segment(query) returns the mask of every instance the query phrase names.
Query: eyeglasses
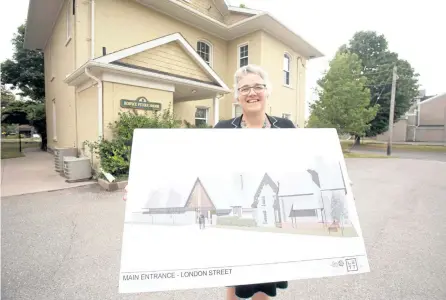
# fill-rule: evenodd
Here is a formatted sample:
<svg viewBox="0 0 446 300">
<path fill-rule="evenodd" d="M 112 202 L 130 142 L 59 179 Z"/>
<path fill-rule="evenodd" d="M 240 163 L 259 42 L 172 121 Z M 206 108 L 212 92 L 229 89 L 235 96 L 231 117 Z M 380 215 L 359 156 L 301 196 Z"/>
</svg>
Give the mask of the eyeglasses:
<svg viewBox="0 0 446 300">
<path fill-rule="evenodd" d="M 258 94 L 264 91 L 266 87 L 266 85 L 265 84 L 259 85 L 259 84 L 252 87 L 249 86 L 238 89 L 240 93 L 240 94 L 245 96 L 249 94 L 251 90 L 252 88 L 256 94 Z"/>
</svg>

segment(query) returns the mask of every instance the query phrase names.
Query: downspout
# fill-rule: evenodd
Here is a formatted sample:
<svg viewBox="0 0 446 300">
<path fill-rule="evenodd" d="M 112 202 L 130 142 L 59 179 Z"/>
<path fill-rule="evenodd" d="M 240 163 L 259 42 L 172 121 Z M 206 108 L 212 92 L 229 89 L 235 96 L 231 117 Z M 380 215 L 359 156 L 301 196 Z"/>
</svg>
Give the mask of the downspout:
<svg viewBox="0 0 446 300">
<path fill-rule="evenodd" d="M 297 59 L 297 66 L 296 83 L 296 94 L 297 92 L 296 99 L 296 127 L 298 127 L 299 111 L 300 89 L 299 87 L 300 85 L 300 80 L 299 73 L 300 69 L 299 66 L 299 62 L 301 59 L 300 55 Z"/>
<path fill-rule="evenodd" d="M 94 54 L 95 44 L 95 0 L 90 0 L 91 2 L 91 35 L 90 39 L 91 45 L 91 60 L 93 60 L 95 56 Z"/>
<path fill-rule="evenodd" d="M 96 77 L 91 74 L 89 68 L 85 68 L 85 74 L 92 79 L 97 82 L 98 94 L 97 102 L 98 108 L 98 138 L 102 140 L 103 138 L 103 88 L 102 81 Z"/>
</svg>

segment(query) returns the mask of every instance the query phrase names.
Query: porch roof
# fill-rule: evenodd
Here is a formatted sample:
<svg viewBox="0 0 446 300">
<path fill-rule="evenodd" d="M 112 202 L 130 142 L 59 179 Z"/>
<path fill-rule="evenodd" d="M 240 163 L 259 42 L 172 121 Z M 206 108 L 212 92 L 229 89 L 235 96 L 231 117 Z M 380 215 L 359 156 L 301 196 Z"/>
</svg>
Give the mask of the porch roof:
<svg viewBox="0 0 446 300">
<path fill-rule="evenodd" d="M 116 74 L 137 80 L 146 80 L 146 81 L 169 85 L 174 93 L 174 100 L 179 101 L 206 99 L 212 98 L 217 94 L 223 94 L 231 92 L 231 90 L 220 77 L 198 54 L 179 32 L 165 36 L 140 44 L 111 53 L 89 61 L 67 76 L 64 82 L 71 86 L 78 86 L 90 80 L 90 76 L 87 75 L 86 71 L 98 78 L 104 80 L 104 74 Z M 192 76 L 187 76 L 172 72 L 169 72 L 150 65 L 145 66 L 129 63 L 122 60 L 127 58 L 161 46 L 165 45 L 174 42 L 182 49 L 189 59 L 206 78 L 206 80 Z"/>
</svg>

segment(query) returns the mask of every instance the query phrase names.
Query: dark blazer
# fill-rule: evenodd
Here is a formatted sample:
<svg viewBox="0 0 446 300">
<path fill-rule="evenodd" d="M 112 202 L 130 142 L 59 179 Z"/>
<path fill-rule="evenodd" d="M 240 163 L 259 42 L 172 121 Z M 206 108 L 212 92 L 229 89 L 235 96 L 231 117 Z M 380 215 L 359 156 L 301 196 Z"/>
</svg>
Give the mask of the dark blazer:
<svg viewBox="0 0 446 300">
<path fill-rule="evenodd" d="M 282 281 L 280 282 L 264 283 L 235 286 L 235 293 L 237 297 L 245 299 L 253 297 L 256 292 L 262 292 L 271 297 L 275 297 L 277 294 L 277 289 L 285 289 L 289 286 L 287 281 Z M 268 119 L 271 124 L 271 128 L 296 128 L 296 126 L 288 119 L 266 115 Z M 213 128 L 241 128 L 241 122 L 242 116 L 237 117 L 232 119 L 219 121 Z"/>
<path fill-rule="evenodd" d="M 296 127 L 289 119 L 281 118 L 273 116 L 269 116 L 267 113 L 266 115 L 268 119 L 271 124 L 271 128 L 296 128 Z M 232 118 L 233 119 L 219 121 L 214 127 L 215 128 L 241 128 L 241 122 L 242 116 L 238 116 L 240 117 Z"/>
</svg>

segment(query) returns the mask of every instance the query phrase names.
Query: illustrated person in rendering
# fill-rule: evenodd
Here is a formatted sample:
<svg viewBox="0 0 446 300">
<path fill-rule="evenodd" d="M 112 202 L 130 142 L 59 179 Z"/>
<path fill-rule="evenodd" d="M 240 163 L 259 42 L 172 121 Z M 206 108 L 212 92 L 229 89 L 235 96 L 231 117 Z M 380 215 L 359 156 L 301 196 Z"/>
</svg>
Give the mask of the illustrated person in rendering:
<svg viewBox="0 0 446 300">
<path fill-rule="evenodd" d="M 248 65 L 238 69 L 235 74 L 234 79 L 234 97 L 242 109 L 242 115 L 231 119 L 218 122 L 214 128 L 296 128 L 290 120 L 269 115 L 266 112 L 266 105 L 268 98 L 271 94 L 271 86 L 268 79 L 268 75 L 261 67 L 253 65 Z M 288 288 L 288 282 L 283 282 L 265 283 L 228 287 L 226 295 L 226 300 L 235 300 L 251 298 L 253 300 L 266 300 L 277 295 L 277 288 L 284 289 Z"/>
</svg>

